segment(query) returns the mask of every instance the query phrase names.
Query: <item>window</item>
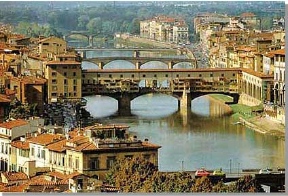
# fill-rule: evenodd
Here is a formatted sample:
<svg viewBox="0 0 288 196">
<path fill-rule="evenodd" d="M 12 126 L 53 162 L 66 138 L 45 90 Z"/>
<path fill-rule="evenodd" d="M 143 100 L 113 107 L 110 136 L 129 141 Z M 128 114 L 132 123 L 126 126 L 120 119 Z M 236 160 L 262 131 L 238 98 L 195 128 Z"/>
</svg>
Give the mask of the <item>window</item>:
<svg viewBox="0 0 288 196">
<path fill-rule="evenodd" d="M 168 77 L 168 74 L 166 74 L 165 77 Z"/>
<path fill-rule="evenodd" d="M 51 69 L 56 69 L 57 66 L 55 65 L 51 65 Z"/>
<path fill-rule="evenodd" d="M 72 167 L 72 155 L 69 155 L 68 158 L 68 166 L 71 167 Z"/>
<path fill-rule="evenodd" d="M 52 82 L 52 84 L 57 84 L 57 80 L 55 79 L 53 79 Z"/>
<path fill-rule="evenodd" d="M 233 77 L 235 77 L 235 73 L 233 73 Z"/>
<path fill-rule="evenodd" d="M 123 78 L 123 75 L 121 73 L 120 78 Z"/>
<path fill-rule="evenodd" d="M 67 79 L 64 79 L 64 85 L 67 85 L 68 84 Z"/>
<path fill-rule="evenodd" d="M 98 170 L 99 168 L 99 159 L 96 157 L 92 158 L 90 160 L 90 166 L 91 170 Z"/>
<path fill-rule="evenodd" d="M 57 72 L 52 72 L 52 77 L 57 77 Z"/>
<path fill-rule="evenodd" d="M 221 74 L 222 77 L 224 77 L 224 74 Z"/>
<path fill-rule="evenodd" d="M 143 76 L 144 77 L 146 77 L 145 73 Z"/>
<path fill-rule="evenodd" d="M 33 146 L 31 149 L 31 156 L 34 156 L 35 154 L 35 150 Z"/>
<path fill-rule="evenodd" d="M 190 74 L 188 74 L 188 77 L 190 77 Z"/>
<path fill-rule="evenodd" d="M 75 78 L 73 81 L 74 86 L 75 85 L 77 85 L 77 80 Z"/>
<path fill-rule="evenodd" d="M 78 169 L 79 169 L 79 157 L 76 157 L 75 160 L 75 168 Z"/>
<path fill-rule="evenodd" d="M 154 76 L 155 77 L 157 77 L 156 73 Z"/>
<path fill-rule="evenodd" d="M 73 72 L 73 76 L 76 76 L 76 72 Z"/>
<path fill-rule="evenodd" d="M 131 77 L 134 78 L 134 74 L 132 74 Z"/>
<path fill-rule="evenodd" d="M 73 86 L 73 90 L 76 91 L 77 91 L 77 86 Z"/>
<path fill-rule="evenodd" d="M 41 156 L 44 160 L 45 158 L 45 150 L 42 150 L 41 152 Z"/>
<path fill-rule="evenodd" d="M 52 98 L 53 97 L 57 97 L 57 93 L 51 93 Z"/>
<path fill-rule="evenodd" d="M 179 77 L 179 74 L 177 74 L 176 77 Z"/>
<path fill-rule="evenodd" d="M 213 77 L 213 73 L 210 73 L 210 77 Z"/>
<path fill-rule="evenodd" d="M 109 78 L 112 78 L 112 74 L 109 74 Z"/>
<path fill-rule="evenodd" d="M 67 76 L 67 72 L 65 72 L 62 74 L 66 77 Z"/>
<path fill-rule="evenodd" d="M 99 74 L 97 74 L 97 77 L 101 77 L 101 75 Z"/>
<path fill-rule="evenodd" d="M 114 155 L 113 157 L 108 157 L 107 160 L 107 169 L 109 169 L 113 166 L 116 159 Z"/>
</svg>

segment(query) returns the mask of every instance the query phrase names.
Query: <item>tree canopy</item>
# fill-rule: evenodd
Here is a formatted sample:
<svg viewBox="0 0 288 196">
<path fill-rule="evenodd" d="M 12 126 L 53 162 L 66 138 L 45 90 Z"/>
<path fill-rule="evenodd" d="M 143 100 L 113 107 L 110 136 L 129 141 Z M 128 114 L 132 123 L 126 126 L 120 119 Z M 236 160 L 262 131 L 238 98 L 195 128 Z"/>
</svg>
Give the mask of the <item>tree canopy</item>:
<svg viewBox="0 0 288 196">
<path fill-rule="evenodd" d="M 246 176 L 242 177 L 237 181 L 231 184 L 227 185 L 222 181 L 220 181 L 214 184 L 210 181 L 209 177 L 205 177 L 194 179 L 191 173 L 185 172 L 162 172 L 158 171 L 157 167 L 152 163 L 140 156 L 137 156 L 131 159 L 126 158 L 126 159 L 117 160 L 113 167 L 109 170 L 106 176 L 106 180 L 108 184 L 120 188 L 122 192 L 138 192 L 147 193 L 151 192 L 156 193 L 176 193 L 199 192 L 228 192 L 232 193 L 247 192 L 263 192 L 263 190 L 260 186 L 255 180 L 252 176 Z"/>
</svg>

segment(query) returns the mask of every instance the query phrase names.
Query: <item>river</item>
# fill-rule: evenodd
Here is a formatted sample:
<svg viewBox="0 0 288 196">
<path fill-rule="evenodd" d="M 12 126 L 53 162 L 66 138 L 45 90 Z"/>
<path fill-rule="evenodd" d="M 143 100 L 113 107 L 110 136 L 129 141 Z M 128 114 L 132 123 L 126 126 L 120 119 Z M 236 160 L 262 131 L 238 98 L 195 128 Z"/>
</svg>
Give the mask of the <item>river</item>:
<svg viewBox="0 0 288 196">
<path fill-rule="evenodd" d="M 225 114 L 219 102 L 211 101 L 208 97 L 204 96 L 198 98 L 192 101 L 191 111 L 189 111 L 185 114 L 181 114 L 177 108 L 177 100 L 171 96 L 160 94 L 149 94 L 134 99 L 131 103 L 131 116 L 119 116 L 117 113 L 117 101 L 112 98 L 98 95 L 84 97 L 88 100 L 86 108 L 99 123 L 125 124 L 130 126 L 130 133 L 136 135 L 143 141 L 146 137 L 151 142 L 162 146 L 159 150 L 159 171 L 166 171 L 193 170 L 202 167 L 209 169 L 222 168 L 227 171 L 236 171 L 240 169 L 285 167 L 285 141 L 281 140 L 276 137 L 255 132 L 239 124 L 235 125 L 235 120 Z M 119 61 L 110 63 L 106 68 L 120 67 L 133 68 L 133 66 L 126 62 Z M 86 62 L 82 62 L 82 67 L 86 69 L 95 68 L 95 65 Z M 92 52 L 88 55 L 95 56 L 104 55 L 104 52 Z M 161 63 L 152 62 L 146 66 L 162 66 Z M 112 51 L 111 56 L 124 55 Z M 109 54 L 105 51 L 105 55 Z M 131 54 L 127 53 L 123 56 Z"/>
</svg>

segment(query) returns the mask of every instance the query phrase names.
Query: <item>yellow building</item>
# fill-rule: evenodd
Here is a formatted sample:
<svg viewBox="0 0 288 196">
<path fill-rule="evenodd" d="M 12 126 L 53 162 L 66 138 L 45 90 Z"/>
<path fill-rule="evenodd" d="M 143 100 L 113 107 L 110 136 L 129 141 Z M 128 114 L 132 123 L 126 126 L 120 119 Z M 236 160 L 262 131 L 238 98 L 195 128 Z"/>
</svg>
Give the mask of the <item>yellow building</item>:
<svg viewBox="0 0 288 196">
<path fill-rule="evenodd" d="M 82 96 L 82 83 L 81 78 L 82 80 L 81 61 L 77 55 L 70 55 L 63 54 L 59 55 L 55 55 L 53 61 L 49 61 L 44 63 L 44 73 L 47 80 L 47 93 L 48 103 L 55 102 L 60 98 L 72 100 L 80 100 Z"/>
<path fill-rule="evenodd" d="M 38 41 L 38 54 L 42 57 L 46 57 L 52 59 L 53 59 L 53 56 L 56 55 L 65 53 L 67 48 L 67 44 L 65 40 L 63 39 L 52 36 L 52 37 L 45 38 Z"/>
</svg>

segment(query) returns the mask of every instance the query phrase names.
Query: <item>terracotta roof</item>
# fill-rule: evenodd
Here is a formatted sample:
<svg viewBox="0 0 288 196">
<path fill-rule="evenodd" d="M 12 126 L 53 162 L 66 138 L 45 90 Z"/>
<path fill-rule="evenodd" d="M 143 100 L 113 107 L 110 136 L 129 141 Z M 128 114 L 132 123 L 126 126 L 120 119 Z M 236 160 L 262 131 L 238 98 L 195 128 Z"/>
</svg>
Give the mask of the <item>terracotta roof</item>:
<svg viewBox="0 0 288 196">
<path fill-rule="evenodd" d="M 5 94 L 9 96 L 9 95 L 13 95 L 16 94 L 16 91 L 9 89 L 5 89 Z"/>
<path fill-rule="evenodd" d="M 78 172 L 74 172 L 70 174 L 69 174 L 66 179 L 71 179 L 75 177 L 81 175 L 85 175 L 83 174 Z"/>
<path fill-rule="evenodd" d="M 26 125 L 29 123 L 25 120 L 21 119 L 16 119 L 18 120 L 14 120 L 7 122 L 2 123 L 1 122 L 0 127 L 4 128 L 11 129 L 15 127 L 24 126 L 22 125 Z"/>
<path fill-rule="evenodd" d="M 285 55 L 285 47 L 284 49 L 281 49 L 277 50 L 271 52 L 278 55 Z"/>
<path fill-rule="evenodd" d="M 55 177 L 62 180 L 67 178 L 67 175 L 60 172 L 54 171 L 53 172 L 49 172 L 47 175 L 54 177 Z"/>
<path fill-rule="evenodd" d="M 37 136 L 29 139 L 30 143 L 33 143 L 43 145 L 47 145 L 64 139 L 64 136 L 60 134 L 41 134 Z"/>
<path fill-rule="evenodd" d="M 21 172 L 3 172 L 2 175 L 4 175 L 6 177 L 7 181 L 15 181 L 24 180 L 28 180 L 28 177 L 25 173 Z"/>
<path fill-rule="evenodd" d="M 270 78 L 273 79 L 274 77 L 273 73 L 272 75 L 268 75 L 261 72 L 257 72 L 253 70 L 245 68 L 241 68 L 243 72 L 245 72 L 251 75 L 258 77 L 262 79 L 266 78 Z"/>
<path fill-rule="evenodd" d="M 0 103 L 10 103 L 11 101 L 6 95 L 0 94 Z"/>
<path fill-rule="evenodd" d="M 16 140 L 18 141 L 13 141 L 11 142 L 11 146 L 16 147 L 14 148 L 29 150 L 30 149 L 29 146 L 29 142 L 25 141 L 24 141 Z"/>
<path fill-rule="evenodd" d="M 48 145 L 47 148 L 52 151 L 61 152 L 65 151 L 67 148 L 65 145 L 66 145 L 67 140 L 65 139 L 62 140 Z"/>
<path fill-rule="evenodd" d="M 268 58 L 272 58 L 276 55 L 274 53 L 270 52 L 265 54 L 262 56 L 270 57 Z"/>
<path fill-rule="evenodd" d="M 77 55 L 73 54 L 58 54 L 60 55 L 56 55 L 56 57 L 77 57 Z"/>
<path fill-rule="evenodd" d="M 42 78 L 38 78 L 34 76 L 24 76 L 20 78 L 19 77 L 15 77 L 11 79 L 15 81 L 20 81 L 25 84 L 44 84 L 46 83 L 46 79 Z"/>
<path fill-rule="evenodd" d="M 81 65 L 81 62 L 73 61 L 50 61 L 45 64 L 47 65 Z"/>
<path fill-rule="evenodd" d="M 7 186 L 1 189 L 0 192 L 24 192 L 24 190 L 28 188 L 29 184 L 28 182 L 24 183 L 19 185 Z"/>
</svg>

